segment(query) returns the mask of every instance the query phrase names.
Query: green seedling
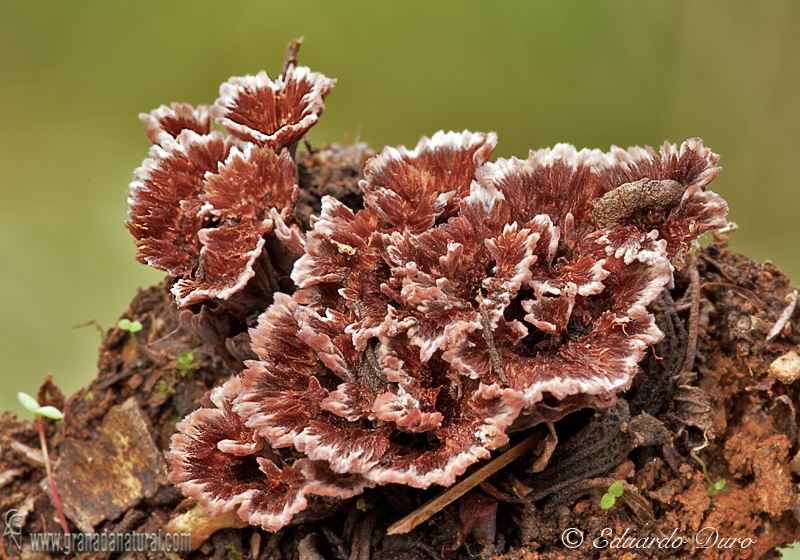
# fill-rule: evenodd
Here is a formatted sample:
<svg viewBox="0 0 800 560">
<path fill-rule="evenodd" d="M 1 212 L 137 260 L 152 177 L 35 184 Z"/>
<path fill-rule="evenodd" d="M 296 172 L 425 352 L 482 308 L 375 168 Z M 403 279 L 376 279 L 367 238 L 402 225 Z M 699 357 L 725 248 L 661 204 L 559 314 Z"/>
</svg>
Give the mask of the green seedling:
<svg viewBox="0 0 800 560">
<path fill-rule="evenodd" d="M 42 416 L 56 420 L 60 420 L 63 418 L 63 414 L 57 408 L 50 406 L 40 406 L 35 398 L 23 392 L 18 392 L 18 399 L 22 405 L 36 416 Z"/>
<path fill-rule="evenodd" d="M 617 482 L 610 486 L 607 493 L 602 496 L 600 505 L 602 509 L 610 509 L 615 503 L 617 498 L 621 497 L 624 491 L 623 483 Z"/>
<path fill-rule="evenodd" d="M 138 321 L 131 321 L 128 319 L 121 319 L 117 325 L 119 329 L 129 331 L 132 335 L 142 330 L 142 324 Z"/>
<path fill-rule="evenodd" d="M 243 551 L 233 543 L 228 543 L 225 547 L 229 553 L 229 557 L 235 560 L 241 560 L 244 556 Z"/>
<path fill-rule="evenodd" d="M 164 381 L 160 381 L 155 387 L 158 392 L 167 397 L 175 393 L 174 387 L 171 384 Z"/>
<path fill-rule="evenodd" d="M 134 320 L 134 321 L 124 318 L 117 323 L 117 327 L 122 330 L 129 332 L 135 344 L 138 343 L 135 334 L 143 329 L 141 322 Z"/>
<path fill-rule="evenodd" d="M 199 364 L 194 362 L 195 349 L 190 352 L 185 352 L 179 355 L 177 359 L 175 368 L 181 376 L 181 377 L 186 378 L 190 377 L 194 371 L 200 367 Z"/>
<path fill-rule="evenodd" d="M 726 483 L 726 479 L 721 479 L 709 485 L 708 490 L 708 494 L 710 497 L 714 495 L 725 487 Z"/>
<path fill-rule="evenodd" d="M 708 446 L 709 443 L 706 432 L 703 433 L 704 439 L 704 443 L 701 445 L 691 450 L 690 454 L 701 466 L 704 478 L 708 485 L 707 490 L 709 497 L 713 497 L 717 493 L 725 487 L 727 481 L 724 479 L 720 479 L 715 482 L 712 480 L 708 474 L 705 462 L 701 460 L 697 453 Z"/>
<path fill-rule="evenodd" d="M 33 397 L 23 392 L 19 392 L 17 396 L 20 403 L 29 411 L 34 415 L 39 435 L 47 476 L 53 499 L 54 504 L 58 513 L 60 522 L 65 533 L 69 532 L 68 526 L 52 474 L 52 472 L 46 440 L 43 417 L 55 420 L 59 420 L 63 419 L 63 413 L 53 406 L 40 406 L 37 400 Z"/>
</svg>

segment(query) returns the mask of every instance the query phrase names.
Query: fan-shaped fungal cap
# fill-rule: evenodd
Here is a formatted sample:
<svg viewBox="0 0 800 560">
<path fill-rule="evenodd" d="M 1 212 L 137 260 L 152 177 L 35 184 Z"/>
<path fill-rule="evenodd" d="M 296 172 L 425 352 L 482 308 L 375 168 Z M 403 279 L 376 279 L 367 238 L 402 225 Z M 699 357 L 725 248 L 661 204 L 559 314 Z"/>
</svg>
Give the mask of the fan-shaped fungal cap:
<svg viewBox="0 0 800 560">
<path fill-rule="evenodd" d="M 304 237 L 293 217 L 295 203 L 298 197 L 297 170 L 290 155 L 280 152 L 283 147 L 292 147 L 317 120 L 324 107 L 323 100 L 336 82 L 306 68 L 289 65 L 284 74 L 272 82 L 263 71 L 255 76 L 233 78 L 221 86 L 221 96 L 212 107 L 175 103 L 139 116 L 147 125 L 147 135 L 154 144 L 148 157 L 136 171 L 130 194 L 128 228 L 137 240 L 139 260 L 166 271 L 177 280 L 173 288 L 178 305 L 186 306 L 210 298 L 226 299 L 243 288 L 254 275 L 254 263 L 264 252 L 266 235 L 271 232 L 295 255 L 303 250 Z M 229 130 L 229 137 L 210 129 L 210 114 Z"/>
<path fill-rule="evenodd" d="M 195 108 L 185 103 L 173 103 L 169 106 L 163 105 L 149 113 L 142 113 L 138 116 L 146 125 L 146 133 L 149 139 L 155 144 L 162 144 L 166 141 L 175 138 L 184 130 L 192 130 L 201 135 L 210 133 L 210 105 L 201 105 Z"/>
<path fill-rule="evenodd" d="M 253 263 L 264 247 L 264 235 L 276 229 L 278 235 L 289 241 L 291 237 L 288 226 L 299 192 L 296 182 L 296 169 L 289 153 L 278 155 L 270 149 L 250 145 L 240 148 L 218 131 L 203 135 L 185 129 L 174 139 L 167 139 L 151 148 L 150 156 L 136 172 L 129 200 L 129 220 L 126 225 L 138 242 L 138 258 L 178 279 L 173 289 L 178 305 L 187 305 L 213 297 L 225 299 L 242 288 L 254 274 Z"/>
<path fill-rule="evenodd" d="M 173 140 L 165 139 L 163 146 L 155 145 L 151 147 L 149 156 L 135 172 L 128 201 L 129 206 L 127 228 L 137 241 L 137 258 L 144 263 L 168 272 L 171 276 L 178 277 L 190 276 L 199 264 L 201 243 L 196 233 L 203 227 L 203 219 L 200 215 L 206 173 L 215 173 L 220 162 L 225 160 L 231 148 L 231 144 L 218 130 L 204 136 L 189 130 L 184 130 Z"/>
<path fill-rule="evenodd" d="M 288 225 L 292 223 L 294 205 L 300 193 L 295 179 L 296 169 L 291 157 L 286 151 L 277 157 L 271 149 L 249 145 L 242 151 L 234 146 L 224 162 L 220 164 L 218 173 L 207 175 L 204 193 L 199 197 L 203 203 L 200 215 L 204 220 L 204 227 L 196 233 L 201 245 L 200 262 L 192 277 L 179 279 L 173 288 L 176 299 L 181 306 L 213 297 L 226 299 L 243 287 L 254 274 L 254 263 L 264 248 L 264 235 L 276 229 L 279 237 L 290 229 Z M 290 240 L 290 234 L 283 239 Z"/>
<path fill-rule="evenodd" d="M 459 200 L 467 195 L 476 169 L 485 163 L 496 145 L 497 138 L 495 133 L 447 132 L 439 131 L 430 138 L 423 136 L 414 150 L 409 150 L 402 146 L 397 148 L 387 147 L 377 156 L 368 161 L 364 170 L 365 177 L 360 186 L 364 194 L 365 205 L 376 212 L 394 228 L 406 228 L 415 233 L 425 231 L 440 217 L 447 219 L 456 213 Z"/>
<path fill-rule="evenodd" d="M 220 86 L 220 96 L 211 108 L 212 116 L 233 135 L 243 140 L 270 147 L 276 150 L 293 145 L 316 123 L 324 108 L 323 101 L 337 81 L 315 72 L 311 72 L 309 68 L 290 65 L 285 74 L 280 76 L 273 82 L 263 70 L 254 76 L 235 77 Z"/>
<path fill-rule="evenodd" d="M 308 495 L 347 497 L 360 493 L 369 483 L 357 476 L 343 476 L 332 473 L 325 464 L 304 459 L 279 467 L 281 460 L 263 439 L 253 434 L 231 410 L 231 402 L 241 389 L 239 378 L 234 377 L 210 393 L 206 406 L 192 413 L 177 425 L 178 433 L 174 435 L 168 457 L 171 467 L 168 480 L 178 486 L 185 495 L 195 499 L 203 505 L 209 515 L 214 516 L 235 510 L 242 519 L 265 529 L 275 531 L 288 523 L 296 513 L 306 508 Z"/>
</svg>

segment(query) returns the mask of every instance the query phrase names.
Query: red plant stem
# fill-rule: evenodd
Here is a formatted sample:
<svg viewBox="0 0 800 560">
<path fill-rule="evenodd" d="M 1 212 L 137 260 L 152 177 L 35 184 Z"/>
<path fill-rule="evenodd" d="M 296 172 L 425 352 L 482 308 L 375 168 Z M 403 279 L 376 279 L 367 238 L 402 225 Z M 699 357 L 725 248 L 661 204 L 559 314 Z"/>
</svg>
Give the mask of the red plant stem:
<svg viewBox="0 0 800 560">
<path fill-rule="evenodd" d="M 65 533 L 69 533 L 68 525 L 63 510 L 61 502 L 56 489 L 56 485 L 52 475 L 48 451 L 46 442 L 44 424 L 42 417 L 36 414 L 36 421 L 40 439 L 41 446 L 44 458 L 48 481 L 51 491 L 54 504 L 59 515 L 59 519 Z"/>
</svg>

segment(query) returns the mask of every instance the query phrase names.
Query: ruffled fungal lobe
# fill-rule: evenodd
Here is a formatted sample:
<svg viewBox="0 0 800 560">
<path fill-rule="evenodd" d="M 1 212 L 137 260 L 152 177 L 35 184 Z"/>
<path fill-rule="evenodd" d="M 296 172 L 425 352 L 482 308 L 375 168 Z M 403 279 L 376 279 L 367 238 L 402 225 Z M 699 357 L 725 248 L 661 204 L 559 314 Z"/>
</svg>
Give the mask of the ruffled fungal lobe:
<svg viewBox="0 0 800 560">
<path fill-rule="evenodd" d="M 422 139 L 414 150 L 388 148 L 367 162 L 360 185 L 366 208 L 356 212 L 331 196 L 322 198 L 320 215 L 306 236 L 291 223 L 298 194 L 293 163 L 287 150 L 276 156 L 271 138 L 290 138 L 264 123 L 226 124 L 238 140 L 186 130 L 155 145 L 151 163 L 143 167 L 137 199 L 181 189 L 180 213 L 170 214 L 173 255 L 180 277 L 174 287 L 179 304 L 230 296 L 246 283 L 267 239 L 276 239 L 301 254 L 290 276 L 296 287 L 292 294 L 278 293 L 250 333 L 252 353 L 241 381 L 235 379 L 211 393 L 211 404 L 184 419 L 172 443 L 170 479 L 215 514 L 235 509 L 243 519 L 276 531 L 307 505 L 307 495 L 347 498 L 374 484 L 400 483 L 424 489 L 432 484 L 450 485 L 469 466 L 508 442 L 508 433 L 546 420 L 553 421 L 578 408 L 607 406 L 631 384 L 646 349 L 663 337 L 647 307 L 672 282 L 673 264 L 700 233 L 725 224 L 725 202 L 704 187 L 718 174 L 717 157 L 694 139 L 677 148 L 666 143 L 659 159 L 652 149 L 577 150 L 565 144 L 517 158 L 486 161 L 497 140 L 493 134 L 441 133 Z M 265 76 L 223 86 L 232 109 L 223 119 L 269 102 L 280 89 Z M 153 220 L 139 205 L 128 227 Z M 196 164 L 187 154 L 192 148 L 206 155 Z"/>
<path fill-rule="evenodd" d="M 150 156 L 136 172 L 129 201 L 128 230 L 138 239 L 138 259 L 167 272 L 176 279 L 173 292 L 179 305 L 184 306 L 210 298 L 226 299 L 243 288 L 254 275 L 254 263 L 264 249 L 265 235 L 273 231 L 297 252 L 303 248 L 300 233 L 293 221 L 294 204 L 299 194 L 294 163 L 288 152 L 277 155 L 270 149 L 250 145 L 240 148 L 218 131 L 202 135 L 185 129 L 176 138 L 152 147 Z"/>
<path fill-rule="evenodd" d="M 205 406 L 192 413 L 177 425 L 178 432 L 173 437 L 168 459 L 171 465 L 169 480 L 180 488 L 184 495 L 193 498 L 203 505 L 209 515 L 215 516 L 235 510 L 242 519 L 268 530 L 276 531 L 291 521 L 294 515 L 306 508 L 309 495 L 348 497 L 360 492 L 369 484 L 359 477 L 336 475 L 325 464 L 302 458 L 286 465 L 263 439 L 253 434 L 231 410 L 232 401 L 241 390 L 240 379 L 235 377 L 211 392 Z"/>
<path fill-rule="evenodd" d="M 127 228 L 137 241 L 137 259 L 144 263 L 167 272 L 174 277 L 183 277 L 192 275 L 199 265 L 201 242 L 197 235 L 205 222 L 201 212 L 206 173 L 216 173 L 220 163 L 226 159 L 231 148 L 231 142 L 216 130 L 206 134 L 199 134 L 191 130 L 183 130 L 175 139 L 163 138 L 163 145 L 155 145 L 151 147 L 149 156 L 135 172 L 128 201 L 129 206 Z"/>
<path fill-rule="evenodd" d="M 280 294 L 250 335 L 259 360 L 249 362 L 241 393 L 234 410 L 275 448 L 293 447 L 313 460 L 325 461 L 335 473 L 357 473 L 376 483 L 395 482 L 425 487 L 434 482 L 451 485 L 455 476 L 479 458 L 488 458 L 487 447 L 495 448 L 507 442 L 506 430 L 523 404 L 511 391 L 472 383 L 459 399 L 441 395 L 435 377 L 445 370 L 441 363 L 420 364 L 417 354 L 401 336 L 388 337 L 363 352 L 356 351 L 351 338 L 343 330 L 356 319 L 355 314 L 317 290 L 301 290 L 292 297 Z M 428 443 L 420 449 L 415 433 L 427 434 Z M 409 435 L 409 441 L 398 438 L 397 430 Z"/>
<path fill-rule="evenodd" d="M 430 138 L 423 136 L 413 151 L 401 146 L 397 148 L 387 147 L 377 156 L 368 161 L 364 170 L 365 178 L 360 185 L 364 194 L 365 206 L 373 210 L 392 227 L 400 229 L 405 228 L 416 233 L 428 230 L 438 218 L 448 218 L 456 213 L 460 199 L 467 195 L 476 169 L 487 161 L 497 142 L 496 133 L 447 132 L 439 131 Z"/>
<path fill-rule="evenodd" d="M 211 108 L 212 115 L 219 124 L 227 129 L 230 134 L 242 140 L 278 150 L 296 144 L 317 121 L 324 108 L 324 100 L 337 81 L 315 72 L 306 67 L 290 65 L 286 72 L 273 81 L 263 70 L 254 76 L 234 77 L 220 86 L 220 96 Z"/>
<path fill-rule="evenodd" d="M 721 169 L 718 165 L 719 156 L 704 146 L 700 138 L 691 138 L 678 146 L 665 142 L 660 149 L 660 159 L 653 148 L 632 148 L 625 150 L 615 147 L 606 156 L 599 170 L 604 197 L 596 203 L 596 208 L 603 207 L 617 217 L 612 222 L 622 225 L 635 224 L 641 229 L 657 229 L 661 238 L 667 242 L 667 250 L 670 258 L 679 263 L 692 241 L 705 232 L 726 226 L 727 204 L 718 194 L 706 190 L 706 186 L 717 177 Z M 622 196 L 622 203 L 613 199 L 614 189 L 628 188 L 631 192 Z M 627 199 L 648 199 L 649 205 L 630 204 Z M 660 183 L 661 197 L 653 193 L 647 186 Z M 673 189 L 672 202 L 662 208 L 663 201 L 670 199 L 662 193 Z M 642 185 L 634 188 L 627 187 L 637 183 Z M 676 187 L 680 188 L 675 196 Z M 619 209 L 627 207 L 629 211 Z"/>
<path fill-rule="evenodd" d="M 183 103 L 162 106 L 140 117 L 146 125 L 148 138 L 154 143 L 149 156 L 136 171 L 129 199 L 129 219 L 126 225 L 137 241 L 137 259 L 164 271 L 177 280 L 172 290 L 180 307 L 211 299 L 225 300 L 240 292 L 257 273 L 260 259 L 275 257 L 292 263 L 302 251 L 305 240 L 293 213 L 299 194 L 296 169 L 293 159 L 294 145 L 317 120 L 324 107 L 323 100 L 336 82 L 306 68 L 290 65 L 278 79 L 272 82 L 263 71 L 256 76 L 234 77 L 221 86 L 221 96 L 212 107 L 201 105 L 196 108 Z M 227 129 L 229 136 L 210 128 L 210 116 Z M 285 289 L 289 270 L 281 270 L 283 276 L 277 284 Z M 277 287 L 274 279 L 264 279 L 262 283 L 268 282 L 270 295 Z M 285 269 L 279 265 L 264 264 L 268 268 Z"/>
<path fill-rule="evenodd" d="M 207 175 L 200 200 L 203 204 L 200 213 L 204 226 L 196 234 L 201 245 L 199 265 L 190 278 L 179 279 L 172 290 L 181 306 L 211 298 L 226 299 L 243 288 L 255 274 L 254 263 L 264 249 L 265 235 L 274 231 L 288 243 L 294 240 L 291 227 L 294 205 L 300 192 L 296 182 L 296 167 L 287 151 L 278 156 L 270 149 L 248 145 L 242 150 L 234 146 L 225 161 L 220 163 L 217 173 Z M 301 249 L 301 244 L 297 243 L 296 249 Z"/>
<path fill-rule="evenodd" d="M 210 130 L 210 105 L 199 105 L 196 109 L 187 103 L 173 103 L 169 106 L 163 105 L 149 113 L 140 113 L 139 118 L 146 124 L 146 133 L 151 142 L 160 145 L 171 139 L 177 138 L 183 130 L 191 130 L 201 135 L 208 134 Z"/>
</svg>

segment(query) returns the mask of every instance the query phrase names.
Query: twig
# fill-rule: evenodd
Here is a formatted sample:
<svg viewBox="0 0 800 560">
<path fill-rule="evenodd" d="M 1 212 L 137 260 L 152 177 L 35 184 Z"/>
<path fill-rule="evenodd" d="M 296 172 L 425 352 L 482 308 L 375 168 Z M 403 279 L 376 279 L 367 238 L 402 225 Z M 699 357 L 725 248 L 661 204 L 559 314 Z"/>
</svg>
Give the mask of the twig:
<svg viewBox="0 0 800 560">
<path fill-rule="evenodd" d="M 512 462 L 534 449 L 542 438 L 539 432 L 533 434 L 515 446 L 493 460 L 463 480 L 446 490 L 438 496 L 390 526 L 387 531 L 388 535 L 407 533 L 473 488 Z"/>
<path fill-rule="evenodd" d="M 316 152 L 315 151 L 313 147 L 307 137 L 308 136 L 304 134 L 302 138 L 304 144 L 306 149 L 309 154 L 313 154 Z M 299 175 L 299 170 L 297 172 Z"/>
<path fill-rule="evenodd" d="M 698 332 L 699 300 L 700 300 L 700 284 L 699 273 L 696 262 L 697 261 L 693 261 L 689 269 L 690 285 L 687 290 L 687 294 L 690 304 L 690 314 L 688 324 L 687 334 L 688 334 L 685 360 L 680 373 L 691 371 L 696 355 Z"/>
<path fill-rule="evenodd" d="M 525 504 L 529 501 L 522 497 L 513 495 L 503 491 L 497 488 L 486 480 L 485 480 L 479 484 L 480 489 L 482 490 L 491 497 L 499 501 L 518 504 Z"/>
<path fill-rule="evenodd" d="M 99 332 L 101 337 L 101 341 L 105 339 L 105 332 L 102 326 L 95 320 L 91 320 L 86 322 L 78 324 L 73 326 L 74 329 L 83 328 L 89 326 L 94 326 Z"/>
<path fill-rule="evenodd" d="M 790 296 L 788 296 L 789 300 L 788 304 L 779 317 L 766 338 L 766 343 L 768 343 L 775 339 L 782 330 L 791 317 L 797 304 L 798 298 L 798 291 L 794 290 Z"/>
<path fill-rule="evenodd" d="M 136 372 L 132 369 L 126 369 L 119 373 L 114 375 L 99 383 L 95 388 L 97 391 L 101 391 L 128 377 L 129 377 Z"/>
<path fill-rule="evenodd" d="M 286 49 L 283 61 L 281 75 L 285 76 L 290 66 L 295 66 L 297 62 L 297 53 L 304 40 L 302 36 L 289 42 Z"/>
<path fill-rule="evenodd" d="M 766 304 L 751 291 L 738 285 L 720 282 L 706 282 L 700 285 L 700 289 L 710 286 L 726 287 L 733 290 L 739 295 L 751 301 L 755 300 L 755 303 L 763 308 L 766 308 Z"/>
<path fill-rule="evenodd" d="M 507 382 L 504 370 L 500 361 L 499 356 L 493 338 L 491 331 L 491 326 L 481 292 L 478 290 L 477 299 L 479 304 L 480 318 L 483 337 L 488 347 L 490 360 L 494 371 L 503 383 Z"/>
<path fill-rule="evenodd" d="M 710 257 L 703 253 L 700 253 L 700 257 L 705 261 L 715 267 L 721 275 L 725 277 L 730 283 L 736 284 L 736 280 L 727 273 L 723 264 Z"/>
</svg>

